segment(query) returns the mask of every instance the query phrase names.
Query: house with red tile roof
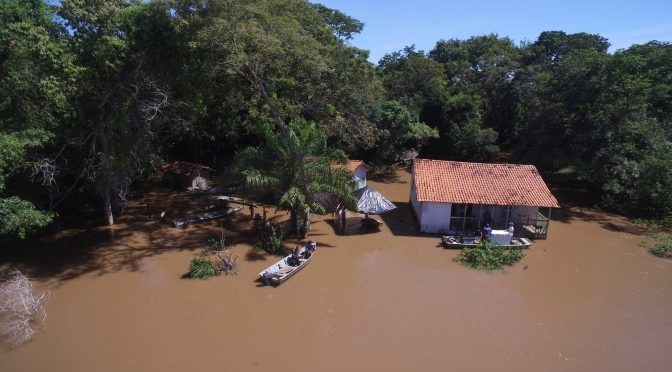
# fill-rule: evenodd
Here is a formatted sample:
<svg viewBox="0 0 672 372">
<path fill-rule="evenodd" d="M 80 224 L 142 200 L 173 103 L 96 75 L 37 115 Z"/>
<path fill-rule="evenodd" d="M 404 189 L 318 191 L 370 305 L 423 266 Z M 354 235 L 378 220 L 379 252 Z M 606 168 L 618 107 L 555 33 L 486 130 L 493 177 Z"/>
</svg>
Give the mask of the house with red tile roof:
<svg viewBox="0 0 672 372">
<path fill-rule="evenodd" d="M 207 190 L 210 185 L 210 171 L 213 169 L 203 165 L 181 161 L 166 162 L 161 168 L 163 174 L 163 178 L 165 182 L 172 184 L 179 188 L 191 190 Z"/>
<path fill-rule="evenodd" d="M 413 166 L 410 199 L 411 206 L 421 232 L 448 234 L 463 233 L 469 235 L 479 232 L 486 223 L 494 229 L 506 229 L 510 222 L 514 223 L 516 234 L 538 238 L 546 238 L 552 208 L 558 208 L 559 204 L 548 188 L 534 165 L 506 164 L 491 164 L 423 159 L 414 159 Z"/>
</svg>

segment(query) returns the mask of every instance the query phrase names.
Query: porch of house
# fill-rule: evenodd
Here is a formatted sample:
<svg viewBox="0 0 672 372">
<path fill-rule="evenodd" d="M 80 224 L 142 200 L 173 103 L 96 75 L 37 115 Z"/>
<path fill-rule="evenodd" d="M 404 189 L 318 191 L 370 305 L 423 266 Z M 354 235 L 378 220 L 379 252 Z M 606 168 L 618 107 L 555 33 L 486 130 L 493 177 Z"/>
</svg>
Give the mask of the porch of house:
<svg viewBox="0 0 672 372">
<path fill-rule="evenodd" d="M 453 204 L 451 207 L 451 214 L 449 226 L 449 231 L 453 234 L 478 235 L 487 222 L 494 230 L 507 230 L 510 221 L 514 223 L 515 236 L 537 239 L 546 239 L 550 222 L 551 207 L 547 209 L 546 214 L 540 212 L 539 208 L 533 207 L 507 206 L 477 205 L 467 204 Z"/>
<path fill-rule="evenodd" d="M 547 238 L 549 223 L 550 225 L 550 219 L 538 211 L 536 218 L 523 217 L 519 220 L 514 222 L 514 227 L 516 231 L 520 231 L 521 236 L 528 238 L 539 239 L 545 239 Z M 550 216 L 550 209 L 549 207 L 548 215 Z"/>
</svg>

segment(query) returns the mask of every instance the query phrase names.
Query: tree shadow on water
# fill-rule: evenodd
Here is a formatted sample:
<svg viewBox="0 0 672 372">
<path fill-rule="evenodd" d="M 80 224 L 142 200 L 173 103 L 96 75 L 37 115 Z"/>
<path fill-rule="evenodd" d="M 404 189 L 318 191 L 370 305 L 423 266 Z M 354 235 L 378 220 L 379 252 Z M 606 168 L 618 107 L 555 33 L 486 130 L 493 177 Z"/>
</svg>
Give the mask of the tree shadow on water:
<svg viewBox="0 0 672 372">
<path fill-rule="evenodd" d="M 324 220 L 333 230 L 336 235 L 343 236 L 350 236 L 363 235 L 374 234 L 380 232 L 380 228 L 376 226 L 366 225 L 362 223 L 364 217 L 347 217 L 345 223 L 345 229 L 340 220 L 330 219 Z"/>
<path fill-rule="evenodd" d="M 113 226 L 73 226 L 52 234 L 23 240 L 13 239 L 0 241 L 0 269 L 18 269 L 26 275 L 40 281 L 55 281 L 57 285 L 87 275 L 99 276 L 117 272 L 138 272 L 143 270 L 143 264 L 146 259 L 169 252 L 193 251 L 209 247 L 209 239 L 219 239 L 224 228 L 227 246 L 242 243 L 251 245 L 254 239 L 255 227 L 249 216 L 239 213 L 228 216 L 220 220 L 213 220 L 180 228 L 172 227 L 168 221 L 149 220 L 143 208 L 130 209 L 127 214 L 117 219 L 117 224 Z M 191 213 L 199 213 L 199 209 L 191 209 Z"/>
<path fill-rule="evenodd" d="M 425 236 L 434 236 L 431 234 L 421 234 L 418 229 L 416 221 L 413 215 L 408 202 L 394 202 L 397 208 L 380 216 L 394 236 L 416 236 L 420 237 Z"/>
<path fill-rule="evenodd" d="M 401 181 L 398 171 L 400 169 L 405 172 L 410 173 L 409 168 L 400 166 L 386 169 L 380 171 L 372 172 L 366 176 L 372 181 L 373 181 L 385 184 L 399 183 L 404 184 L 408 182 L 404 181 Z"/>
<path fill-rule="evenodd" d="M 553 222 L 569 223 L 573 220 L 579 220 L 587 222 L 593 222 L 597 223 L 604 229 L 615 232 L 621 232 L 633 235 L 643 235 L 647 233 L 647 227 L 636 224 L 626 217 L 614 214 L 593 208 L 575 207 L 568 207 L 554 210 L 551 217 L 550 229 L 553 229 Z"/>
</svg>

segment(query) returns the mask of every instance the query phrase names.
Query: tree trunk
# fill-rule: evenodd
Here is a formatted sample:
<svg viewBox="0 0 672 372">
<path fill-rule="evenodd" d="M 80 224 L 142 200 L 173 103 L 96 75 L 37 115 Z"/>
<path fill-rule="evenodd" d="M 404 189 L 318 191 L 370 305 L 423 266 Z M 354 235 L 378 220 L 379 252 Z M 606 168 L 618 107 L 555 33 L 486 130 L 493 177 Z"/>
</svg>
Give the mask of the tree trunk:
<svg viewBox="0 0 672 372">
<path fill-rule="evenodd" d="M 290 221 L 292 229 L 297 236 L 299 235 L 298 228 L 298 217 L 296 212 L 293 208 L 291 211 L 290 209 Z"/>
<path fill-rule="evenodd" d="M 108 130 L 105 124 L 105 115 L 104 106 L 105 100 L 100 106 L 100 113 L 97 121 L 95 130 L 96 136 L 101 148 L 103 156 L 105 157 L 105 167 L 109 167 L 108 161 L 111 156 L 111 152 L 108 139 Z M 111 169 L 104 169 L 102 184 L 103 184 L 101 192 L 103 197 L 103 211 L 106 222 L 110 226 L 114 224 L 114 219 L 112 211 L 112 205 L 111 194 L 112 190 L 111 183 Z"/>
<path fill-rule="evenodd" d="M 304 218 L 303 227 L 303 237 L 304 239 L 308 237 L 309 232 L 310 228 L 310 210 L 308 210 L 305 214 Z"/>
<path fill-rule="evenodd" d="M 104 206 L 103 206 L 105 218 L 108 225 L 110 225 L 110 226 L 114 224 L 114 219 L 112 211 L 111 198 L 110 191 L 109 187 L 105 187 L 104 194 Z"/>
</svg>

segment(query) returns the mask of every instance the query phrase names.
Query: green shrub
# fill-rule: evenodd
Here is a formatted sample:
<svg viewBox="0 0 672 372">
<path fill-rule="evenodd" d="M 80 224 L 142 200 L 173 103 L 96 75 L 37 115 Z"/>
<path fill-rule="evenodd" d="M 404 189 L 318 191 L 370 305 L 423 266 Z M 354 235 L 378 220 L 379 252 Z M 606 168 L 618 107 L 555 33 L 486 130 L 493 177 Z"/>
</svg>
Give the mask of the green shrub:
<svg viewBox="0 0 672 372">
<path fill-rule="evenodd" d="M 662 257 L 667 257 L 672 256 L 672 236 L 668 235 L 668 236 L 658 239 L 656 243 L 651 247 L 649 248 L 649 252 L 657 256 Z"/>
<path fill-rule="evenodd" d="M 200 256 L 202 257 L 195 257 L 190 263 L 189 270 L 189 274 L 191 278 L 205 279 L 205 278 L 216 275 L 216 271 L 215 266 L 212 261 L 206 257 Z"/>
<path fill-rule="evenodd" d="M 512 265 L 522 259 L 524 255 L 522 248 L 515 248 L 507 249 L 496 243 L 487 240 L 483 240 L 474 248 L 465 247 L 456 259 L 456 261 L 470 267 L 488 271 L 502 269 L 504 265 Z"/>
<path fill-rule="evenodd" d="M 287 234 L 287 230 L 288 226 L 284 224 L 275 225 L 268 223 L 260 230 L 254 244 L 254 249 L 258 251 L 262 250 L 275 255 L 284 255 L 286 252 L 282 243 L 283 239 Z"/>
<path fill-rule="evenodd" d="M 661 226 L 662 226 L 669 229 L 670 228 L 672 228 L 672 213 L 671 213 L 662 218 L 660 222 Z"/>
</svg>

